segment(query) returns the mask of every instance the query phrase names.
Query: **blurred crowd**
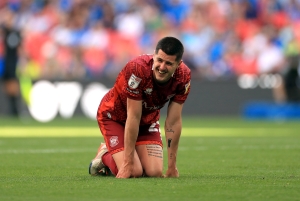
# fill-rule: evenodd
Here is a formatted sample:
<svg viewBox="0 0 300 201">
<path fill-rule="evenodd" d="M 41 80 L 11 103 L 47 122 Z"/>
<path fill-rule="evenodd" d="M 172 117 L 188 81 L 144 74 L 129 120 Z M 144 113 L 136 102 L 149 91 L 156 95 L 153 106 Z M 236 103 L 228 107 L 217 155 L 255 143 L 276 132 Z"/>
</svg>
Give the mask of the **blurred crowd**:
<svg viewBox="0 0 300 201">
<path fill-rule="evenodd" d="M 81 79 L 98 78 L 102 76 L 115 77 L 122 67 L 132 58 L 140 54 L 152 54 L 156 43 L 161 37 L 169 35 L 180 38 L 185 46 L 184 61 L 193 71 L 193 75 L 201 78 L 214 79 L 231 77 L 246 73 L 251 74 L 271 73 L 284 70 L 288 65 L 288 58 L 299 55 L 300 49 L 300 0 L 0 0 L 0 22 L 3 26 L 9 15 L 14 28 L 20 31 L 22 38 L 22 44 L 19 51 L 18 74 L 28 76 L 34 79 Z M 4 51 L 3 40 L 0 40 L 0 64 L 3 59 Z"/>
</svg>

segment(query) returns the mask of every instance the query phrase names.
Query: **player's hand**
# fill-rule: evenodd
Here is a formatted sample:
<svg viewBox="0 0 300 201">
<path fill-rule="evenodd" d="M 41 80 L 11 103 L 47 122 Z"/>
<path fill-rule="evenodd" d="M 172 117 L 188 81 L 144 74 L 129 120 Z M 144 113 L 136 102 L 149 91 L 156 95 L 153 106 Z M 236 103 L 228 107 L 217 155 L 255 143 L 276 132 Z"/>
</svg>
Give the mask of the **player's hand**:
<svg viewBox="0 0 300 201">
<path fill-rule="evenodd" d="M 119 170 L 117 175 L 116 178 L 130 178 L 132 175 L 133 165 L 131 165 L 125 162 L 124 161 L 120 169 Z"/>
<path fill-rule="evenodd" d="M 179 173 L 177 168 L 171 168 L 173 169 L 168 168 L 165 175 L 163 176 L 166 177 L 177 177 L 175 178 L 179 177 Z"/>
</svg>

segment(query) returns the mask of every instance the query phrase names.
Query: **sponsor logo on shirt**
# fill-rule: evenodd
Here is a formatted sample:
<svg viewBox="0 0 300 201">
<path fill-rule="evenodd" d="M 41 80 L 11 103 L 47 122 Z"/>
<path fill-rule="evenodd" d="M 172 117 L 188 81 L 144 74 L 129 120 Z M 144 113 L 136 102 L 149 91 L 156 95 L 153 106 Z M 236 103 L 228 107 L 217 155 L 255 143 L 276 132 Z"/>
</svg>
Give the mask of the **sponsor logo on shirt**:
<svg viewBox="0 0 300 201">
<path fill-rule="evenodd" d="M 155 106 L 148 106 L 146 102 L 144 101 L 143 100 L 142 105 L 143 105 L 145 109 L 152 110 L 157 110 L 163 107 L 165 105 L 157 106 L 153 105 Z"/>
<path fill-rule="evenodd" d="M 133 74 L 132 74 L 128 81 L 128 85 L 130 89 L 136 89 L 139 85 L 142 79 L 138 77 Z"/>
<path fill-rule="evenodd" d="M 125 89 L 131 93 L 138 94 L 139 94 L 139 91 L 135 91 L 128 88 Z"/>
</svg>

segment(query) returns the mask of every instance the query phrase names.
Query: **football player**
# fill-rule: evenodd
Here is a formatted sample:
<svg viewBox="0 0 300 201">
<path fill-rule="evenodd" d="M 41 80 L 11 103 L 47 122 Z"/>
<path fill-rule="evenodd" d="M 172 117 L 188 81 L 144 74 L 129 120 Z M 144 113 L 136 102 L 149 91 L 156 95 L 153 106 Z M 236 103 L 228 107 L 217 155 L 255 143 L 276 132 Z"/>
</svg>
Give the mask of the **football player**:
<svg viewBox="0 0 300 201">
<path fill-rule="evenodd" d="M 97 113 L 97 119 L 100 130 L 104 138 L 105 143 L 101 143 L 96 156 L 89 165 L 89 173 L 92 175 L 98 175 L 107 174 L 107 170 L 118 178 L 125 178 L 146 176 L 147 177 L 179 177 L 179 174 L 176 163 L 178 148 L 182 127 L 182 113 L 183 105 L 190 91 L 191 71 L 184 63 L 182 59 L 184 48 L 181 42 L 177 38 L 171 37 L 163 37 L 157 44 L 153 55 L 142 55 L 135 58 L 128 62 L 119 74 L 114 85 L 101 101 Z M 164 126 L 166 139 L 168 166 L 165 174 L 163 174 L 163 145 L 161 134 L 159 121 L 160 117 L 160 109 L 167 103 L 167 114 Z"/>
</svg>

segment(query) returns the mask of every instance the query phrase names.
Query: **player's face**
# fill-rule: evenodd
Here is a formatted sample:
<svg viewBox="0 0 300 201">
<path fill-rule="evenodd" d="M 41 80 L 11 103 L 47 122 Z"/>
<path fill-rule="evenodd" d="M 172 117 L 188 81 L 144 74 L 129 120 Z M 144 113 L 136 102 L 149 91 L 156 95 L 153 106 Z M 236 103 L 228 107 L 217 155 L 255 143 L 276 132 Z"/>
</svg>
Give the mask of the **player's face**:
<svg viewBox="0 0 300 201">
<path fill-rule="evenodd" d="M 182 62 L 177 62 L 176 60 L 176 56 L 174 55 L 169 55 L 165 54 L 162 50 L 159 50 L 157 54 L 154 54 L 153 61 L 154 59 L 153 67 L 152 67 L 154 78 L 159 84 L 163 84 L 167 82 L 173 75 L 175 71 L 180 64 Z"/>
</svg>

